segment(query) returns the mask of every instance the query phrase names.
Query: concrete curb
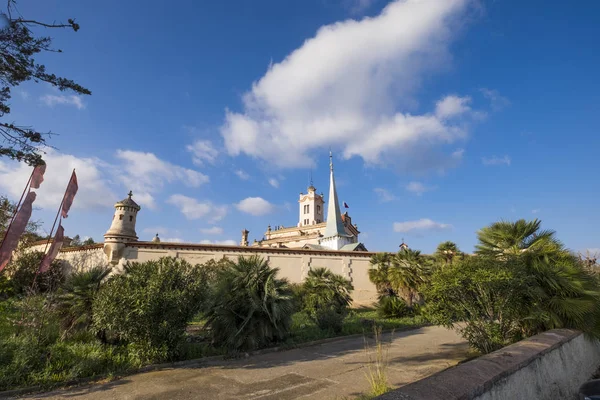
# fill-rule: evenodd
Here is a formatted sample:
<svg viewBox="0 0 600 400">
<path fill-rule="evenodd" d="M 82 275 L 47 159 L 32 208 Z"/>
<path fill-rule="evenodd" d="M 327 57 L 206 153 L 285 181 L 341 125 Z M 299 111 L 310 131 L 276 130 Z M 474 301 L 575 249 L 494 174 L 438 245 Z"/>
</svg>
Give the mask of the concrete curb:
<svg viewBox="0 0 600 400">
<path fill-rule="evenodd" d="M 222 361 L 235 360 L 235 358 L 227 358 L 223 355 L 218 355 L 168 363 L 153 364 L 133 370 L 124 372 L 113 377 L 111 381 L 119 380 L 127 376 L 153 371 L 180 368 L 190 366 L 208 364 L 217 361 Z M 108 375 L 98 375 L 98 376 L 76 379 L 59 384 L 55 387 L 46 390 L 43 386 L 36 386 L 10 390 L 6 391 L 0 391 L 0 399 L 7 399 L 38 392 L 47 392 L 56 390 L 73 388 L 87 384 L 99 382 L 106 379 Z M 321 339 L 308 342 L 299 343 L 298 345 L 272 347 L 249 352 L 242 358 L 278 352 L 305 348 L 309 347 L 348 339 L 352 339 L 367 336 L 363 333 Z M 390 329 L 382 330 L 382 334 L 394 332 L 403 332 L 422 328 L 428 326 L 427 324 L 416 326 L 411 326 L 399 329 Z"/>
</svg>

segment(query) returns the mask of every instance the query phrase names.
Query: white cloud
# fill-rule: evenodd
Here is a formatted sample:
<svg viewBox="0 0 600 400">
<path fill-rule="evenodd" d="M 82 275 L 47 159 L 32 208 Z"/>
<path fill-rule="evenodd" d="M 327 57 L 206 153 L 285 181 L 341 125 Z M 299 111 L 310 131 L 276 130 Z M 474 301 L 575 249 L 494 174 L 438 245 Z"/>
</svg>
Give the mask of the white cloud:
<svg viewBox="0 0 600 400">
<path fill-rule="evenodd" d="M 85 105 L 82 100 L 81 96 L 75 95 L 45 95 L 40 97 L 40 100 L 49 107 L 53 107 L 58 104 L 59 105 L 72 105 L 79 109 L 84 109 Z"/>
<path fill-rule="evenodd" d="M 210 164 L 214 164 L 216 160 L 219 153 L 217 149 L 213 145 L 211 141 L 207 140 L 197 140 L 191 145 L 189 145 L 185 148 L 193 154 L 193 160 L 194 164 L 199 166 L 203 166 L 205 162 Z"/>
<path fill-rule="evenodd" d="M 22 99 L 24 100 L 28 100 L 29 98 L 29 93 L 27 91 L 19 89 L 18 92 Z"/>
<path fill-rule="evenodd" d="M 405 233 L 419 231 L 435 231 L 451 229 L 452 225 L 436 222 L 428 218 L 414 221 L 394 222 L 393 226 L 394 232 Z"/>
<path fill-rule="evenodd" d="M 358 14 L 364 11 L 373 5 L 377 0 L 349 0 L 348 3 L 351 13 L 356 14 Z"/>
<path fill-rule="evenodd" d="M 511 159 L 507 154 L 503 157 L 494 156 L 487 158 L 489 157 L 483 157 L 482 159 L 482 163 L 487 166 L 492 166 L 503 165 L 510 166 L 511 164 Z"/>
<path fill-rule="evenodd" d="M 186 243 L 183 239 L 179 238 L 160 238 L 161 242 L 174 243 Z"/>
<path fill-rule="evenodd" d="M 413 181 L 414 182 L 410 182 L 406 187 L 406 190 L 420 196 L 425 192 L 430 191 L 434 189 L 434 187 L 427 186 L 419 182 Z"/>
<path fill-rule="evenodd" d="M 234 172 L 240 179 L 244 180 L 248 180 L 250 177 L 245 171 L 241 170 L 235 170 Z"/>
<path fill-rule="evenodd" d="M 72 172 L 75 168 L 78 179 L 79 189 L 73 203 L 72 210 L 83 209 L 87 210 L 111 207 L 125 195 L 119 196 L 115 194 L 108 180 L 103 174 L 108 166 L 102 160 L 95 158 L 81 158 L 68 154 L 62 154 L 52 149 L 47 149 L 44 156 L 47 166 L 43 182 L 39 189 L 35 190 L 38 195 L 35 203 L 35 207 L 57 209 L 61 202 Z M 22 163 L 0 161 L 0 189 L 15 199 L 19 198 L 31 174 L 32 168 Z"/>
<path fill-rule="evenodd" d="M 453 96 L 442 98 L 435 109 L 415 114 L 402 110 L 415 102 L 412 96 L 422 77 L 433 69 L 445 67 L 449 58 L 448 46 L 462 21 L 461 16 L 470 0 L 409 0 L 391 2 L 377 17 L 345 21 L 321 27 L 313 38 L 307 40 L 281 62 L 270 65 L 268 70 L 243 97 L 243 112 L 227 110 L 221 131 L 228 153 L 234 156 L 243 153 L 269 162 L 281 167 L 307 167 L 314 163 L 313 150 L 342 145 L 343 158 L 357 156 L 371 164 L 402 162 L 405 168 L 431 169 L 457 163 L 446 152 L 447 146 L 466 138 L 468 122 L 471 115 L 468 98 Z"/>
<path fill-rule="evenodd" d="M 454 117 L 471 111 L 471 107 L 467 105 L 471 102 L 471 97 L 460 97 L 453 95 L 449 95 L 442 99 L 436 103 L 436 109 L 435 114 L 441 119 L 445 119 Z"/>
<path fill-rule="evenodd" d="M 117 150 L 117 158 L 124 162 L 124 166 L 120 170 L 116 171 L 117 175 L 124 185 L 132 189 L 138 202 L 152 209 L 156 207 L 153 194 L 161 190 L 165 183 L 180 182 L 189 187 L 198 187 L 203 184 L 209 182 L 209 177 L 197 171 L 181 167 L 160 159 L 155 154 L 126 150 Z"/>
<path fill-rule="evenodd" d="M 260 197 L 249 197 L 239 202 L 236 206 L 242 212 L 250 214 L 254 216 L 260 216 L 265 215 L 273 211 L 274 207 L 272 204 Z"/>
<path fill-rule="evenodd" d="M 227 215 L 227 207 L 215 205 L 210 202 L 200 202 L 193 198 L 179 194 L 174 194 L 167 199 L 167 203 L 171 204 L 177 207 L 184 216 L 189 220 L 193 220 L 200 219 L 206 216 L 208 221 L 213 222 L 219 221 Z"/>
<path fill-rule="evenodd" d="M 269 184 L 275 188 L 279 188 L 279 184 L 278 180 L 274 178 L 270 178 L 268 181 Z"/>
<path fill-rule="evenodd" d="M 379 200 L 382 202 L 388 202 L 392 201 L 396 199 L 396 196 L 395 196 L 386 189 L 382 188 L 375 188 L 374 190 L 377 195 L 379 196 Z"/>
<path fill-rule="evenodd" d="M 233 246 L 238 245 L 238 242 L 234 240 L 230 239 L 228 240 L 216 241 L 206 240 L 202 240 L 198 243 L 203 244 L 207 244 L 224 245 Z"/>
<path fill-rule="evenodd" d="M 532 212 L 534 214 L 536 214 L 540 212 L 542 210 L 540 209 L 533 209 Z"/>
<path fill-rule="evenodd" d="M 207 235 L 219 235 L 223 234 L 224 231 L 223 228 L 214 226 L 215 227 L 207 228 L 202 228 L 201 227 L 200 232 Z"/>
<path fill-rule="evenodd" d="M 495 111 L 499 111 L 504 108 L 511 104 L 508 98 L 504 97 L 499 94 L 497 90 L 494 90 L 485 88 L 481 88 L 480 91 L 484 97 L 490 101 L 491 108 Z"/>
</svg>

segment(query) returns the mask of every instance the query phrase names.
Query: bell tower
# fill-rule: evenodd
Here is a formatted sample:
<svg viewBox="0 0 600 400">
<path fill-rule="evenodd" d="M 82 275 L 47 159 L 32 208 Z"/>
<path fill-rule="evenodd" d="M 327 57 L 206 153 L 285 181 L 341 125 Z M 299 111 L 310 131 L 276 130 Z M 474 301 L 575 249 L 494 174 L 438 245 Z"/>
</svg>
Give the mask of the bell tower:
<svg viewBox="0 0 600 400">
<path fill-rule="evenodd" d="M 112 222 L 110 228 L 105 234 L 104 251 L 108 258 L 110 264 L 117 264 L 122 255 L 122 252 L 127 242 L 137 241 L 138 239 L 135 229 L 137 213 L 142 209 L 136 202 L 132 200 L 132 192 L 130 191 L 127 198 L 116 203 Z"/>
<path fill-rule="evenodd" d="M 300 227 L 318 224 L 324 221 L 324 204 L 323 195 L 317 194 L 316 189 L 311 183 L 306 194 L 300 193 L 299 204 L 299 220 L 298 227 Z"/>
</svg>

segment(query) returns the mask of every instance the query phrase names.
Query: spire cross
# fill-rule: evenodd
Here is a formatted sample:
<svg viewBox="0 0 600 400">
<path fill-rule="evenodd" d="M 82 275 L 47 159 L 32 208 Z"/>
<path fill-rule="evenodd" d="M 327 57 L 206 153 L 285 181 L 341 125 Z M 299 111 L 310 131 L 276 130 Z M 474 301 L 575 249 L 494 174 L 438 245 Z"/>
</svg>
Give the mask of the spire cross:
<svg viewBox="0 0 600 400">
<path fill-rule="evenodd" d="M 128 198 L 129 196 L 130 200 L 133 194 L 131 190 L 130 190 L 128 194 Z"/>
</svg>

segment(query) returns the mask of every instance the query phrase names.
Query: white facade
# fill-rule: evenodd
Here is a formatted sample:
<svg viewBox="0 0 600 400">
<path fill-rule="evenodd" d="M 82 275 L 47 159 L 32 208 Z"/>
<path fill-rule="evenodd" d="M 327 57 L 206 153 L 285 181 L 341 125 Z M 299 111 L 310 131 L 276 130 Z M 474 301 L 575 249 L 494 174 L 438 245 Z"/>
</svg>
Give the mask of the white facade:
<svg viewBox="0 0 600 400">
<path fill-rule="evenodd" d="M 314 225 L 324 222 L 324 203 L 323 196 L 316 193 L 316 188 L 312 185 L 308 187 L 308 193 L 306 194 L 300 193 L 299 204 L 299 218 L 298 227 L 302 227 Z"/>
</svg>

